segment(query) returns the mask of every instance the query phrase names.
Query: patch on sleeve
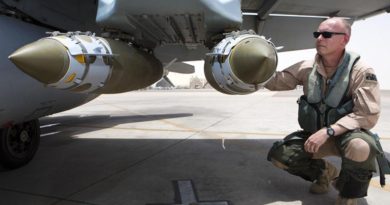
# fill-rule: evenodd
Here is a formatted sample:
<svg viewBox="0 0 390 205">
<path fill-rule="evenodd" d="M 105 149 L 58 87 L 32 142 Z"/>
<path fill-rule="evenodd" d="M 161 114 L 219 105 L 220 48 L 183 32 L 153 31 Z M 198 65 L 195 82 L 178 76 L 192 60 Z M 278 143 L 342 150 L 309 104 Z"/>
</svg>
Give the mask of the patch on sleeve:
<svg viewBox="0 0 390 205">
<path fill-rule="evenodd" d="M 377 81 L 376 75 L 372 73 L 367 73 L 365 77 L 365 80 L 372 81 Z"/>
</svg>

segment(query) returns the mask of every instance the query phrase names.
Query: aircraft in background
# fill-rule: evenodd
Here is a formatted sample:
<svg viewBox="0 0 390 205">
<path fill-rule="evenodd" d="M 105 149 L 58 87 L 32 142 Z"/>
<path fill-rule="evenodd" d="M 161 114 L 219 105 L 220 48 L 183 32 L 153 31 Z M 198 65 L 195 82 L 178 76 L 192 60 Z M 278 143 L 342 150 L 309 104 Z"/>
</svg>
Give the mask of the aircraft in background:
<svg viewBox="0 0 390 205">
<path fill-rule="evenodd" d="M 205 59 L 205 75 L 210 85 L 220 92 L 228 94 L 244 94 L 255 92 L 274 73 L 277 63 L 277 50 L 283 51 L 313 48 L 312 33 L 323 19 L 329 16 L 337 16 L 348 17 L 353 21 L 383 12 L 390 12 L 390 0 L 379 0 L 375 1 L 357 0 L 338 1 L 276 0 L 132 0 L 0 0 L 0 144 L 0 163 L 7 168 L 16 168 L 24 165 L 32 159 L 38 148 L 40 135 L 38 118 L 79 106 L 103 94 L 126 92 L 146 87 L 156 82 L 164 76 L 164 70 L 177 70 L 186 69 L 187 65 L 181 62 Z"/>
</svg>

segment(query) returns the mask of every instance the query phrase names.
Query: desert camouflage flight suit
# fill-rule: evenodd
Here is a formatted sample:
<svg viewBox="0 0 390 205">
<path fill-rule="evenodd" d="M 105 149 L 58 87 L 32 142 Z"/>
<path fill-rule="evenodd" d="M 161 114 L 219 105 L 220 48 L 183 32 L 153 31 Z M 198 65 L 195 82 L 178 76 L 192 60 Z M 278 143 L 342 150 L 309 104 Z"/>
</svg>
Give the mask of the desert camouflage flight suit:
<svg viewBox="0 0 390 205">
<path fill-rule="evenodd" d="M 349 75 L 349 84 L 344 95 L 344 101 L 349 100 L 353 103 L 349 112 L 344 114 L 340 119 L 333 123 L 350 130 L 339 136 L 331 137 L 322 145 L 317 153 L 309 153 L 304 150 L 304 143 L 309 136 L 326 125 L 322 126 L 310 131 L 305 130 L 296 132 L 289 135 L 282 141 L 276 142 L 269 152 L 268 159 L 281 165 L 279 167 L 284 169 L 290 173 L 301 177 L 306 180 L 313 181 L 317 180 L 325 167 L 325 163 L 321 158 L 328 156 L 340 156 L 342 159 L 341 171 L 336 186 L 339 191 L 340 196 L 347 198 L 358 198 L 366 196 L 368 187 L 372 174 L 376 169 L 375 158 L 379 151 L 378 147 L 375 142 L 369 131 L 376 123 L 379 117 L 380 111 L 380 92 L 378 83 L 373 69 L 359 59 L 355 62 Z M 303 86 L 304 97 L 308 96 L 309 76 L 314 68 L 322 79 L 318 82 L 323 95 L 325 96 L 329 87 L 329 79 L 326 79 L 325 69 L 321 61 L 321 57 L 317 55 L 314 60 L 304 61 L 297 63 L 274 75 L 266 85 L 267 89 L 277 91 L 294 89 L 299 85 Z M 360 138 L 367 142 L 370 147 L 370 153 L 368 159 L 362 162 L 357 162 L 345 157 L 349 141 L 355 138 Z M 338 67 L 339 70 L 344 59 L 346 55 L 345 54 Z"/>
</svg>

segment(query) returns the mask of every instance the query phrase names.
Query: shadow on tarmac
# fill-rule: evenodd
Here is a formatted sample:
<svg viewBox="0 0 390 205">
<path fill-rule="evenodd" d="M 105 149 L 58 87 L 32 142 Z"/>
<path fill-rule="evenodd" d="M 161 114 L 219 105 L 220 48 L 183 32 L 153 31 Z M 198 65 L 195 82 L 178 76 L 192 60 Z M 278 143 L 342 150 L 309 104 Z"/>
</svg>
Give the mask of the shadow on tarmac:
<svg viewBox="0 0 390 205">
<path fill-rule="evenodd" d="M 0 204 L 76 204 L 174 204 L 176 196 L 172 182 L 181 179 L 192 180 L 196 188 L 196 193 L 200 201 L 228 201 L 230 205 L 275 204 L 295 204 L 312 205 L 333 204 L 338 194 L 335 190 L 323 195 L 314 195 L 307 193 L 310 183 L 276 168 L 266 160 L 267 153 L 275 139 L 238 140 L 225 140 L 226 149 L 221 148 L 221 140 L 203 139 L 191 139 L 192 135 L 183 139 L 142 139 L 141 135 L 136 139 L 84 138 L 78 138 L 72 137 L 78 134 L 91 132 L 121 124 L 193 116 L 189 113 L 174 114 L 129 116 L 116 116 L 112 117 L 108 115 L 47 117 L 41 120 L 42 125 L 59 124 L 43 128 L 42 134 L 49 134 L 41 139 L 41 146 L 34 160 L 24 167 L 11 171 L 0 170 Z M 367 205 L 366 199 L 361 199 L 358 204 Z M 340 160 L 331 158 L 332 162 L 339 165 Z M 128 135 L 134 134 L 128 131 Z"/>
<path fill-rule="evenodd" d="M 19 204 L 29 204 L 31 197 L 41 197 L 34 204 L 104 204 L 175 204 L 175 191 L 172 185 L 172 181 L 180 179 L 191 179 L 197 188 L 196 192 L 200 201 L 229 201 L 231 205 L 269 204 L 279 202 L 276 204 L 297 204 L 310 205 L 333 204 L 337 194 L 334 190 L 324 195 L 314 195 L 307 193 L 310 183 L 276 168 L 265 159 L 266 153 L 274 140 L 229 140 L 225 142 L 226 150 L 221 149 L 220 140 L 179 140 L 157 139 L 150 140 L 136 139 L 79 139 L 62 136 L 60 140 L 49 137 L 42 139 L 42 146 L 34 160 L 26 166 L 16 170 L 0 173 L 0 201 L 5 204 L 15 204 L 15 197 L 19 198 L 28 197 Z M 368 205 L 364 199 L 358 202 L 362 205 Z"/>
<path fill-rule="evenodd" d="M 89 115 L 87 116 L 73 115 L 64 116 L 46 117 L 40 119 L 41 128 L 51 124 L 55 124 L 55 129 L 58 129 L 58 126 L 77 126 L 81 127 L 84 125 L 88 125 L 95 126 L 102 129 L 112 127 L 121 124 L 141 122 L 145 122 L 159 120 L 177 118 L 194 116 L 192 113 L 178 113 L 174 114 L 166 114 L 144 115 L 117 116 L 103 115 Z M 44 130 L 41 131 L 42 135 L 49 130 Z M 103 127 L 99 127 L 100 124 Z"/>
</svg>

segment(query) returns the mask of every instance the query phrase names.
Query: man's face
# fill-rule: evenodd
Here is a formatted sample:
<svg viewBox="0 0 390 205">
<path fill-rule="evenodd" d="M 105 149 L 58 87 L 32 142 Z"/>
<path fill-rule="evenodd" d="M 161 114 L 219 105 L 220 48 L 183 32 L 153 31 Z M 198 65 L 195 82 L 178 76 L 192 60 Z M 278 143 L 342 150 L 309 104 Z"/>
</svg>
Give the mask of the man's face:
<svg viewBox="0 0 390 205">
<path fill-rule="evenodd" d="M 322 56 L 330 55 L 330 54 L 342 52 L 344 50 L 349 38 L 349 37 L 342 25 L 342 24 L 336 21 L 332 20 L 328 20 L 323 22 L 319 25 L 317 32 L 330 32 L 332 33 L 330 37 L 326 38 L 327 36 L 323 34 L 319 35 L 316 39 L 316 45 L 317 53 L 321 55 Z M 340 33 L 338 34 L 332 34 L 334 33 Z M 345 33 L 346 34 L 339 34 L 341 33 Z"/>
</svg>

